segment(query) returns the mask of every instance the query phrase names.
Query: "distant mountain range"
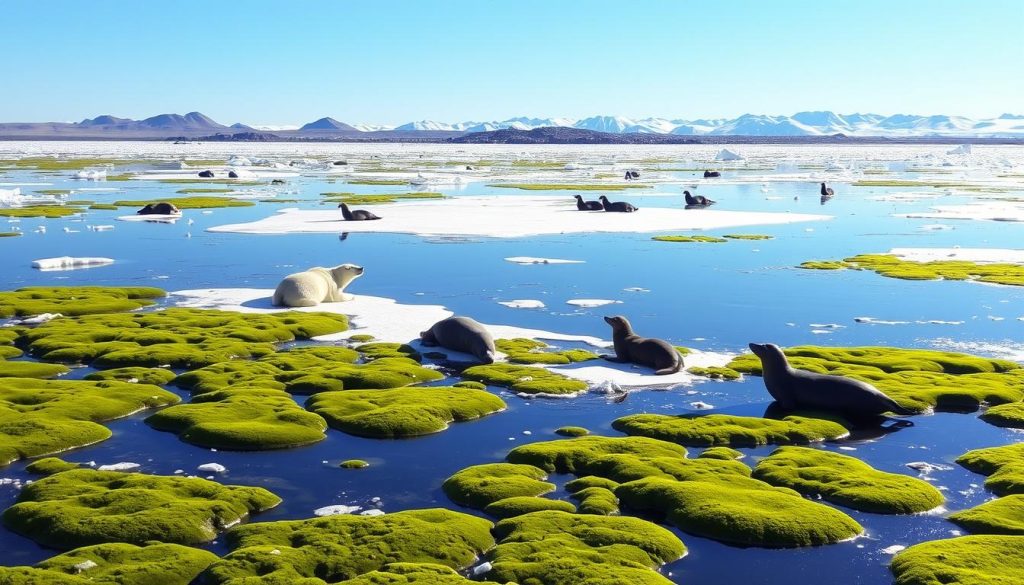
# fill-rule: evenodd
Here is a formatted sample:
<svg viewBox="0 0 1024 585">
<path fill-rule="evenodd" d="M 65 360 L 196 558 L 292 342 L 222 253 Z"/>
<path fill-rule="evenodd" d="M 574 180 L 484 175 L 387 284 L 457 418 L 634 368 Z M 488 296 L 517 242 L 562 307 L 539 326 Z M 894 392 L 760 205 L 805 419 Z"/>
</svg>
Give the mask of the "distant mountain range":
<svg viewBox="0 0 1024 585">
<path fill-rule="evenodd" d="M 163 114 L 140 120 L 104 115 L 74 123 L 60 122 L 34 123 L 0 123 L 0 139 L 138 139 L 197 138 L 219 135 L 272 133 L 282 139 L 325 139 L 414 140 L 450 138 L 467 134 L 505 130 L 527 131 L 539 128 L 569 128 L 612 134 L 654 134 L 680 136 L 812 137 L 825 136 L 912 138 L 943 137 L 1024 138 L 1024 115 L 1003 114 L 997 118 L 980 119 L 943 115 L 921 116 L 916 115 L 838 114 L 828 111 L 807 111 L 788 116 L 746 114 L 733 119 L 675 119 L 653 118 L 634 119 L 615 116 L 595 116 L 582 119 L 517 117 L 501 121 L 471 121 L 451 123 L 424 120 L 391 127 L 344 123 L 328 116 L 301 126 L 262 126 L 237 123 L 227 127 L 198 112 L 183 115 Z"/>
</svg>

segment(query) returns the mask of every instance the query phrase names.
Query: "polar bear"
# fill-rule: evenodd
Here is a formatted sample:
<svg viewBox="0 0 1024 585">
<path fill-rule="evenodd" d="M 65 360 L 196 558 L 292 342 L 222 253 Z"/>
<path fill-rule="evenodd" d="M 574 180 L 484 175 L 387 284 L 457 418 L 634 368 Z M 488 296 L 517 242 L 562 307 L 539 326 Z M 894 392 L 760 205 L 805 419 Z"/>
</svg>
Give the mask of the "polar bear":
<svg viewBox="0 0 1024 585">
<path fill-rule="evenodd" d="M 303 307 L 316 306 L 322 302 L 348 301 L 354 299 L 353 295 L 343 292 L 347 285 L 363 274 L 363 267 L 352 264 L 343 264 L 333 268 L 316 267 L 286 276 L 277 287 L 271 300 L 274 306 Z"/>
</svg>

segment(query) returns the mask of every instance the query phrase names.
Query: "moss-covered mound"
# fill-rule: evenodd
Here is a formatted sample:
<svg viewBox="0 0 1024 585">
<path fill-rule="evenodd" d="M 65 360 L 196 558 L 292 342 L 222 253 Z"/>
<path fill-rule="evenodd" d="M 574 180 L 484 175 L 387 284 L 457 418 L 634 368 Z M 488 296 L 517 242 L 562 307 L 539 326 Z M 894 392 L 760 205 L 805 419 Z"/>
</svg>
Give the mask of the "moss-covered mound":
<svg viewBox="0 0 1024 585">
<path fill-rule="evenodd" d="M 76 469 L 49 476 L 27 486 L 20 492 L 17 503 L 3 513 L 3 522 L 8 528 L 26 536 L 45 546 L 64 549 L 108 542 L 146 543 L 154 540 L 182 544 L 196 544 L 213 540 L 218 532 L 240 521 L 250 513 L 269 509 L 280 503 L 280 498 L 263 488 L 227 486 L 204 479 Z"/>
<path fill-rule="evenodd" d="M 531 497 L 543 495 L 554 490 L 556 485 L 544 481 L 547 473 L 531 465 L 504 463 L 493 463 L 472 466 L 462 469 L 446 479 L 442 487 L 446 495 L 454 502 L 463 506 L 479 509 L 483 509 L 494 502 L 515 497 Z"/>
<path fill-rule="evenodd" d="M 10 208 L 0 208 L 0 217 L 25 218 L 59 218 L 74 215 L 83 212 L 85 208 L 71 206 L 57 205 L 29 205 L 29 206 Z"/>
<path fill-rule="evenodd" d="M 573 426 L 565 426 L 557 429 L 554 432 L 559 435 L 567 437 L 578 437 L 590 434 L 589 430 L 583 427 Z"/>
<path fill-rule="evenodd" d="M 543 342 L 525 338 L 516 338 L 512 339 L 498 339 L 494 341 L 497 350 L 506 354 L 509 362 L 519 364 L 541 364 L 560 365 L 597 359 L 598 355 L 587 350 L 575 349 L 556 351 L 543 351 L 551 346 Z"/>
<path fill-rule="evenodd" d="M 781 447 L 759 462 L 752 476 L 775 486 L 787 487 L 809 496 L 818 496 L 830 502 L 862 511 L 887 514 L 905 514 L 922 512 L 935 508 L 945 502 L 942 494 L 930 484 L 919 479 L 899 474 L 882 472 L 853 457 L 827 451 L 802 447 Z"/>
<path fill-rule="evenodd" d="M 572 493 L 572 498 L 578 500 L 579 503 L 577 511 L 582 514 L 611 515 L 617 515 L 619 512 L 619 501 L 613 490 L 605 487 L 594 486 L 581 489 Z"/>
<path fill-rule="evenodd" d="M 260 357 L 275 353 L 274 343 L 343 331 L 348 327 L 345 316 L 322 313 L 285 312 L 270 314 L 246 314 L 219 310 L 171 308 L 155 312 L 90 315 L 52 320 L 24 333 L 20 342 L 27 344 L 28 351 L 44 360 L 71 363 L 91 363 L 98 367 L 149 367 L 166 366 L 184 368 L 195 368 L 240 358 Z"/>
<path fill-rule="evenodd" d="M 725 460 L 737 460 L 742 459 L 746 456 L 742 452 L 728 447 L 718 446 L 706 449 L 698 455 L 698 458 Z"/>
<path fill-rule="evenodd" d="M 1024 536 L 1003 536 L 981 535 L 926 542 L 911 547 L 897 554 L 889 567 L 895 577 L 895 585 L 933 585 L 942 584 L 965 585 L 1018 585 L 1024 572 Z"/>
<path fill-rule="evenodd" d="M 207 551 L 181 545 L 156 543 L 141 547 L 122 543 L 110 543 L 79 548 L 43 561 L 33 567 L 0 567 L 0 584 L 9 585 L 188 585 L 204 570 L 217 559 L 216 555 Z"/>
<path fill-rule="evenodd" d="M 661 236 L 653 236 L 651 239 L 655 241 L 683 243 L 724 243 L 728 241 L 727 239 L 718 237 L 702 235 L 665 235 Z"/>
<path fill-rule="evenodd" d="M 17 231 L 13 231 L 15 232 L 0 232 L 0 238 L 6 238 L 22 236 L 23 234 L 24 233 Z"/>
<path fill-rule="evenodd" d="M 578 475 L 588 475 L 585 470 L 598 464 L 603 457 L 622 455 L 648 459 L 660 458 L 681 460 L 685 459 L 687 452 L 685 448 L 667 442 L 641 437 L 605 437 L 596 435 L 568 439 L 534 443 L 518 447 L 509 452 L 506 459 L 513 463 L 527 464 L 550 472 L 571 473 Z M 607 474 L 592 474 L 607 477 Z"/>
<path fill-rule="evenodd" d="M 999 427 L 1018 428 L 1024 428 L 1024 402 L 1015 402 L 991 407 L 979 417 L 984 421 Z"/>
<path fill-rule="evenodd" d="M 372 571 L 351 579 L 345 580 L 343 585 L 472 585 L 477 582 L 463 577 L 453 569 L 446 566 L 429 563 L 392 563 L 385 565 L 380 571 Z M 316 578 L 307 585 L 319 585 L 326 582 Z M 308 581 L 302 581 L 305 585 Z"/>
<path fill-rule="evenodd" d="M 623 484 L 615 492 L 623 505 L 635 510 L 662 513 L 670 523 L 691 534 L 742 545 L 773 547 L 793 547 L 829 544 L 854 537 L 863 531 L 862 527 L 847 515 L 830 507 L 807 500 L 795 492 L 744 478 L 732 482 L 721 478 L 711 481 L 678 481 L 662 478 L 647 478 Z"/>
<path fill-rule="evenodd" d="M 86 375 L 84 379 L 97 381 L 110 380 L 157 385 L 167 385 L 178 376 L 172 371 L 165 368 L 125 367 L 98 371 Z"/>
<path fill-rule="evenodd" d="M 390 390 L 350 390 L 315 394 L 305 403 L 308 409 L 324 417 L 331 427 L 354 435 L 381 438 L 402 438 L 433 433 L 445 430 L 450 422 L 476 419 L 505 409 L 506 405 L 500 398 L 486 391 L 451 387 L 407 387 Z"/>
<path fill-rule="evenodd" d="M 46 457 L 34 461 L 26 466 L 26 472 L 42 475 L 50 475 L 61 472 L 82 467 L 80 464 L 64 461 L 56 457 Z"/>
<path fill-rule="evenodd" d="M 407 510 L 378 516 L 338 515 L 305 520 L 252 523 L 228 532 L 227 541 L 233 551 L 211 566 L 204 578 L 208 583 L 219 584 L 261 583 L 275 585 L 337 583 L 356 578 L 355 583 L 460 583 L 457 579 L 406 581 L 372 580 L 368 574 L 378 571 L 397 574 L 409 569 L 420 574 L 429 568 L 421 564 L 441 565 L 455 569 L 467 567 L 481 554 L 492 547 L 491 523 L 484 519 L 444 509 Z M 416 567 L 405 565 L 398 571 L 393 563 L 417 563 Z"/>
<path fill-rule="evenodd" d="M 949 516 L 949 520 L 971 532 L 986 534 L 997 534 L 1024 535 L 1024 494 L 1010 495 L 986 502 L 976 507 L 955 513 Z"/>
<path fill-rule="evenodd" d="M 654 570 L 662 564 L 678 559 L 686 553 L 685 546 L 671 532 L 647 521 L 635 518 L 572 514 L 559 511 L 541 511 L 502 520 L 495 526 L 494 533 L 499 543 L 488 555 L 493 567 L 488 579 L 526 584 L 589 584 L 610 583 L 636 585 L 666 585 L 671 582 Z"/>
<path fill-rule="evenodd" d="M 872 384 L 906 408 L 913 410 L 924 410 L 929 407 L 952 408 L 977 408 L 981 403 L 997 404 L 1020 401 L 1024 396 L 1024 366 L 1008 360 L 988 358 L 959 353 L 929 350 L 880 347 L 840 347 L 798 346 L 783 350 L 793 368 L 828 374 L 846 376 Z M 752 354 L 743 354 L 732 360 L 727 367 L 743 373 L 761 375 L 760 360 Z"/>
<path fill-rule="evenodd" d="M 766 240 L 770 240 L 775 237 L 770 235 L 756 234 L 726 234 L 722 236 L 723 238 L 739 240 L 750 240 L 755 241 Z"/>
<path fill-rule="evenodd" d="M 37 315 L 45 313 L 59 313 L 65 316 L 71 316 L 125 311 L 129 311 L 154 304 L 154 300 L 165 296 L 166 292 L 161 289 L 148 287 L 101 287 L 83 286 L 81 287 L 25 287 L 14 290 L 0 292 L 0 318 Z"/>
<path fill-rule="evenodd" d="M 463 371 L 462 376 L 467 379 L 493 385 L 505 387 L 516 393 L 529 394 L 543 394 L 560 395 L 580 393 L 588 389 L 588 384 L 582 381 L 569 378 L 563 375 L 538 367 L 507 364 L 475 365 Z"/>
<path fill-rule="evenodd" d="M 372 343 L 366 343 L 356 346 L 354 349 L 366 359 L 371 360 L 386 357 L 402 357 L 412 359 L 418 362 L 423 358 L 419 352 L 407 344 L 379 342 Z"/>
<path fill-rule="evenodd" d="M 651 437 L 690 446 L 752 446 L 772 444 L 803 444 L 826 440 L 834 440 L 848 435 L 848 429 L 832 421 L 795 416 L 789 416 L 779 420 L 729 415 L 679 416 L 651 414 L 637 414 L 620 418 L 612 422 L 612 428 L 630 435 Z"/>
<path fill-rule="evenodd" d="M 363 194 L 332 192 L 325 192 L 320 194 L 325 197 L 325 201 L 339 203 L 343 202 L 350 205 L 369 205 L 391 203 L 406 200 L 431 199 L 442 199 L 446 197 L 440 192 L 415 192 L 384 194 Z"/>
<path fill-rule="evenodd" d="M 741 373 L 728 367 L 710 366 L 711 367 L 692 366 L 685 371 L 694 375 L 703 376 L 711 379 L 720 380 L 736 380 L 742 377 Z"/>
<path fill-rule="evenodd" d="M 1016 286 L 1024 286 L 1024 266 L 1010 263 L 979 263 L 967 261 L 940 261 L 922 262 L 908 261 L 891 254 L 865 254 L 831 262 L 805 262 L 799 266 L 806 269 L 848 269 L 871 270 L 883 276 L 907 280 L 966 280 Z"/>
<path fill-rule="evenodd" d="M 554 510 L 571 513 L 576 512 L 576 506 L 569 502 L 561 500 L 553 500 L 539 497 L 523 496 L 516 496 L 496 501 L 486 506 L 483 511 L 491 516 L 501 519 L 508 518 L 534 512 L 549 510 Z"/>
<path fill-rule="evenodd" d="M 256 205 L 251 201 L 227 197 L 205 196 L 198 196 L 194 197 L 181 197 L 146 200 L 118 200 L 112 204 L 119 207 L 136 207 L 140 208 L 150 204 L 154 204 L 163 202 L 170 203 L 180 209 L 206 209 L 215 208 L 246 207 Z"/>
<path fill-rule="evenodd" d="M 338 466 L 345 469 L 362 469 L 368 467 L 370 465 L 367 461 L 358 459 L 352 459 L 343 461 Z"/>
<path fill-rule="evenodd" d="M 1015 443 L 1009 445 L 973 450 L 966 453 L 957 459 L 957 463 L 974 472 L 989 476 L 985 482 L 985 487 L 998 495 L 1003 496 L 1013 494 L 1024 494 L 1024 443 Z"/>
<path fill-rule="evenodd" d="M 51 364 L 28 361 L 8 361 L 5 359 L 0 359 L 0 378 L 24 378 L 51 379 L 67 373 L 70 371 L 68 367 L 58 364 Z"/>
<path fill-rule="evenodd" d="M 122 417 L 140 410 L 174 404 L 180 400 L 176 395 L 154 386 L 119 382 L 98 382 L 5 378 L 0 383 L 0 465 L 5 465 L 21 458 L 38 457 L 103 441 L 111 436 L 109 429 L 97 423 Z"/>
</svg>

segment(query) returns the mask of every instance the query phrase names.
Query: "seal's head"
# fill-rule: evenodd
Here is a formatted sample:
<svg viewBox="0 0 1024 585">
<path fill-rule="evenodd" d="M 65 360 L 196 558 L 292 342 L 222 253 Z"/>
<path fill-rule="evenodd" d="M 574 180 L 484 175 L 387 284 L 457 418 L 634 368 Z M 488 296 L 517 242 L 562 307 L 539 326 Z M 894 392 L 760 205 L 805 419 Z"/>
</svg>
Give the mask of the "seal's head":
<svg viewBox="0 0 1024 585">
<path fill-rule="evenodd" d="M 606 196 L 602 195 L 598 199 L 604 203 L 605 203 L 609 201 Z"/>
<path fill-rule="evenodd" d="M 574 196 L 578 201 L 582 201 L 582 196 L 578 194 L 574 195 Z"/>
<path fill-rule="evenodd" d="M 748 346 L 753 353 L 764 362 L 767 360 L 771 363 L 776 363 L 783 364 L 787 363 L 786 357 L 782 351 L 777 345 L 771 344 L 765 344 L 749 343 Z"/>
<path fill-rule="evenodd" d="M 684 195 L 690 196 L 691 194 L 688 190 L 684 190 Z"/>
<path fill-rule="evenodd" d="M 619 333 L 628 334 L 632 333 L 631 325 L 625 317 L 620 315 L 621 316 L 605 316 L 604 319 L 613 329 L 613 334 Z"/>
<path fill-rule="evenodd" d="M 343 202 L 338 205 L 338 208 L 345 210 L 348 210 L 347 204 Z"/>
</svg>

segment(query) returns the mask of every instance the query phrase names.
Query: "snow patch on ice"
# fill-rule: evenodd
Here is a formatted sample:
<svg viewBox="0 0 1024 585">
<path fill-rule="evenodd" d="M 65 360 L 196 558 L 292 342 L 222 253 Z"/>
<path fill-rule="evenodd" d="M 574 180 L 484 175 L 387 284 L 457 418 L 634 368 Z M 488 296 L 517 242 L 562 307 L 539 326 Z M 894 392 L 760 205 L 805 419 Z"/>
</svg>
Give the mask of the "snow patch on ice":
<svg viewBox="0 0 1024 585">
<path fill-rule="evenodd" d="M 31 267 L 44 271 L 49 271 L 70 270 L 108 265 L 114 263 L 114 259 L 99 257 L 77 257 L 63 256 L 65 257 L 50 258 L 34 260 Z"/>
</svg>

